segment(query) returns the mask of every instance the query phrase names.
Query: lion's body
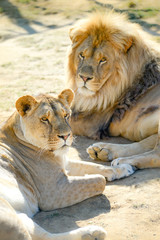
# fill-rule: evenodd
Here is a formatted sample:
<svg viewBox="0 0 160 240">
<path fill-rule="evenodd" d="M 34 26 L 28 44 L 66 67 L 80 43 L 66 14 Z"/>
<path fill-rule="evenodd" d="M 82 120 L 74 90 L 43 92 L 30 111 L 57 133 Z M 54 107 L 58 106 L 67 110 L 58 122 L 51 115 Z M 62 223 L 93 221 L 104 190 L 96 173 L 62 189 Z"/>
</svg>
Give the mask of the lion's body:
<svg viewBox="0 0 160 240">
<path fill-rule="evenodd" d="M 158 45 L 149 39 L 148 35 L 136 24 L 130 22 L 121 14 L 110 13 L 107 15 L 101 15 L 97 14 L 88 19 L 79 22 L 70 30 L 70 36 L 72 43 L 68 55 L 68 80 L 70 87 L 75 91 L 75 100 L 72 109 L 72 115 L 71 122 L 72 130 L 74 134 L 87 136 L 96 139 L 102 139 L 111 136 L 120 136 L 135 141 L 140 141 L 158 133 L 160 113 L 160 49 Z M 153 145 L 152 142 L 147 141 L 149 151 Z M 97 159 L 97 152 L 94 157 L 91 153 L 90 156 Z M 127 156 L 125 151 L 121 156 Z M 108 149 L 106 145 L 102 147 Z M 116 149 L 119 150 L 121 146 Z"/>
<path fill-rule="evenodd" d="M 159 95 L 160 89 L 160 85 L 156 85 L 158 86 L 151 88 L 140 100 L 138 100 L 136 105 L 132 107 L 132 111 L 128 110 L 120 121 L 118 120 L 109 122 L 113 115 L 114 109 L 107 109 L 103 112 L 99 111 L 90 113 L 89 111 L 88 114 L 85 112 L 77 114 L 72 117 L 71 123 L 74 134 L 86 136 L 93 138 L 98 139 L 102 138 L 106 136 L 122 136 L 133 141 L 139 141 L 158 132 L 158 128 L 160 112 L 160 99 Z M 73 112 L 74 115 L 74 109 Z"/>
<path fill-rule="evenodd" d="M 95 239 L 101 240 L 106 239 L 106 232 L 101 228 L 96 226 L 77 229 L 68 233 L 58 234 L 52 234 L 47 232 L 35 223 L 31 219 L 40 209 L 46 211 L 69 206 L 95 195 L 101 194 L 105 187 L 105 176 L 109 181 L 127 176 L 133 173 L 131 165 L 123 165 L 123 167 L 107 167 L 85 162 L 70 161 L 66 162 L 65 152 L 67 147 L 71 145 L 72 141 L 72 135 L 68 120 L 70 112 L 70 105 L 74 96 L 72 90 L 64 90 L 59 96 L 55 98 L 48 95 L 41 95 L 35 98 L 31 96 L 24 96 L 18 99 L 16 103 L 17 111 L 9 118 L 0 131 L 0 240 L 7 240 L 71 240 L 90 239 L 91 235 Z M 90 173 L 91 175 L 83 176 Z"/>
</svg>

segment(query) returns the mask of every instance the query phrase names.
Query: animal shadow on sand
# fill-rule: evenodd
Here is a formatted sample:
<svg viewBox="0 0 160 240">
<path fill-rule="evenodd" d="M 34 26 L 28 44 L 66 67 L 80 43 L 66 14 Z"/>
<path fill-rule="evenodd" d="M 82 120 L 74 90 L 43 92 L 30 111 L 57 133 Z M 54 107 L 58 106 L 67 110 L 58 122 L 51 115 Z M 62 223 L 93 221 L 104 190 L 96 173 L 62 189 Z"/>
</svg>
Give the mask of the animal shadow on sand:
<svg viewBox="0 0 160 240">
<path fill-rule="evenodd" d="M 68 23 L 61 25 L 49 24 L 51 25 L 46 25 L 43 23 L 37 20 L 29 20 L 23 16 L 19 10 L 14 4 L 7 0 L 0 0 L 0 6 L 3 10 L 3 13 L 9 18 L 17 25 L 25 30 L 27 34 L 31 34 L 30 35 L 38 33 L 38 31 L 34 29 L 31 25 L 32 22 L 34 24 L 40 26 L 46 29 L 55 29 L 64 27 L 69 25 L 73 25 L 74 21 L 72 21 Z M 43 31 L 45 31 L 44 29 Z"/>
<path fill-rule="evenodd" d="M 40 225 L 45 229 L 51 232 L 56 233 L 66 232 L 67 231 L 79 228 L 77 224 L 75 223 L 78 221 L 87 220 L 91 218 L 93 218 L 101 214 L 110 212 L 110 203 L 108 199 L 107 199 L 105 195 L 100 195 L 87 199 L 82 202 L 69 207 L 64 208 L 51 211 L 47 212 L 41 212 L 36 215 L 35 214 L 34 221 L 36 222 Z"/>
</svg>

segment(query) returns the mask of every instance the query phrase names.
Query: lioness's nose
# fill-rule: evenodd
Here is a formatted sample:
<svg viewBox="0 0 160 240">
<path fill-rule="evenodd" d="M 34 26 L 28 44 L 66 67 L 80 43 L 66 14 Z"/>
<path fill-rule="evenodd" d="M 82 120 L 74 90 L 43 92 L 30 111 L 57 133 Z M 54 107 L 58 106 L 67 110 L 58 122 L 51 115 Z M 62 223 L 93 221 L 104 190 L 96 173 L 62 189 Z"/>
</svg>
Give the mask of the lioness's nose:
<svg viewBox="0 0 160 240">
<path fill-rule="evenodd" d="M 93 77 L 86 77 L 82 75 L 79 76 L 84 80 L 82 81 L 86 82 L 90 80 L 92 80 Z"/>
<path fill-rule="evenodd" d="M 69 134 L 67 135 L 58 135 L 58 137 L 64 139 L 66 142 L 67 138 L 71 135 Z"/>
</svg>

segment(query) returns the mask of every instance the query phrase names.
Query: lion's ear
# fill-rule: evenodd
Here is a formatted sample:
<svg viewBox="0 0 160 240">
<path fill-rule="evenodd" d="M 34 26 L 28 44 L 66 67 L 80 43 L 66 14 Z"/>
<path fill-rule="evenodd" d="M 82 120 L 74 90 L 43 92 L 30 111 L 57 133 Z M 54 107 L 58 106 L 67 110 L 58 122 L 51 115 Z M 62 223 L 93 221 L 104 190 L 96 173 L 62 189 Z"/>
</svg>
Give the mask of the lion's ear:
<svg viewBox="0 0 160 240">
<path fill-rule="evenodd" d="M 74 92 L 70 89 L 66 89 L 62 91 L 58 97 L 62 102 L 67 103 L 70 107 L 71 105 L 71 104 L 74 98 Z"/>
<path fill-rule="evenodd" d="M 75 26 L 71 28 L 70 27 L 69 35 L 73 45 L 73 47 L 75 47 L 83 41 L 87 36 L 85 31 L 79 26 Z"/>
<path fill-rule="evenodd" d="M 127 53 L 129 51 L 133 44 L 133 38 L 132 37 L 128 37 L 126 40 L 126 42 L 124 48 L 124 52 Z"/>
<path fill-rule="evenodd" d="M 69 36 L 72 42 L 73 43 L 77 41 L 78 40 L 78 36 L 81 35 L 80 31 L 77 31 L 79 30 L 75 27 L 71 27 L 73 28 L 70 28 L 69 32 Z"/>
<path fill-rule="evenodd" d="M 35 106 L 37 102 L 34 97 L 33 97 L 29 95 L 25 95 L 27 96 L 23 96 L 21 97 L 17 100 L 15 106 L 16 104 L 16 108 L 18 112 L 22 117 Z"/>
<path fill-rule="evenodd" d="M 132 46 L 134 41 L 132 36 L 128 36 L 124 35 L 119 31 L 114 33 L 111 36 L 110 40 L 114 48 L 115 48 L 125 53 L 129 53 L 128 52 Z"/>
</svg>

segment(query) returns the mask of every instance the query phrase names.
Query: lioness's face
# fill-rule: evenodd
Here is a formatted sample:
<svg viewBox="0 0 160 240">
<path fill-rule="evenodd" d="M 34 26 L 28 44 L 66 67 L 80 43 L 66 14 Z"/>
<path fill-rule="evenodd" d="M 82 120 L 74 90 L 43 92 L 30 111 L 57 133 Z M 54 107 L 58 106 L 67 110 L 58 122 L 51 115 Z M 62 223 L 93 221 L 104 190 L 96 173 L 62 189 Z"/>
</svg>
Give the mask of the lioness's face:
<svg viewBox="0 0 160 240">
<path fill-rule="evenodd" d="M 104 41 L 96 47 L 93 47 L 92 41 L 92 37 L 88 37 L 79 47 L 77 47 L 75 55 L 76 73 L 76 81 L 78 88 L 78 89 L 82 94 L 91 95 L 95 94 L 103 85 L 107 80 L 111 74 L 113 70 L 114 62 L 113 64 L 113 59 L 115 59 L 115 53 L 112 46 L 110 42 Z"/>
<path fill-rule="evenodd" d="M 20 123 L 23 134 L 26 141 L 35 146 L 45 150 L 54 151 L 58 149 L 63 149 L 67 146 L 70 146 L 72 142 L 72 134 L 71 129 L 68 122 L 70 115 L 70 109 L 69 107 L 73 98 L 73 92 L 69 89 L 63 91 L 57 98 L 47 95 L 41 95 L 38 97 L 34 98 L 31 96 L 24 96 L 17 100 L 16 105 L 18 111 L 20 115 Z"/>
</svg>

